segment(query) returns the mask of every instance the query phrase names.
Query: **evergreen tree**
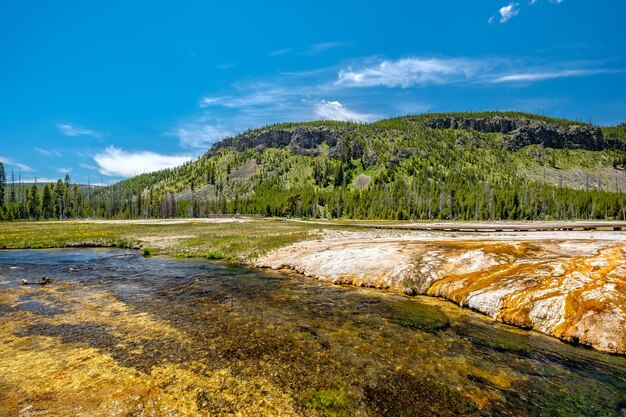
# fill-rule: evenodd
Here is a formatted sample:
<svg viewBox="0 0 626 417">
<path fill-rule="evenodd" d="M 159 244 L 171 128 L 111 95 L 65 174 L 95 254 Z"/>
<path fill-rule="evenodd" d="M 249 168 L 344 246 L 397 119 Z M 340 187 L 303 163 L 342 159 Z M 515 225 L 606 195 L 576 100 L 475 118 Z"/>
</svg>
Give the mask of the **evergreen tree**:
<svg viewBox="0 0 626 417">
<path fill-rule="evenodd" d="M 28 208 L 29 210 L 29 214 L 30 218 L 35 220 L 39 218 L 40 214 L 40 198 L 38 188 L 36 183 L 31 186 L 30 192 L 30 199 Z"/>
<path fill-rule="evenodd" d="M 142 212 L 143 214 L 143 208 L 142 193 L 141 189 L 137 189 L 136 193 L 137 197 L 136 196 L 137 202 L 137 216 L 139 217 L 143 217 Z"/>
<path fill-rule="evenodd" d="M 74 184 L 73 189 L 73 193 L 71 213 L 74 218 L 85 216 L 82 211 L 83 202 L 83 197 L 80 189 L 78 184 Z"/>
<path fill-rule="evenodd" d="M 56 213 L 58 218 L 61 219 L 65 218 L 65 208 L 64 204 L 65 186 L 64 182 L 59 178 L 54 189 L 54 197 L 56 204 L 57 211 Z"/>
<path fill-rule="evenodd" d="M 70 202 L 71 196 L 71 178 L 68 173 L 64 178 L 63 201 L 64 213 L 64 217 L 70 217 L 71 215 L 71 206 Z"/>
<path fill-rule="evenodd" d="M 5 203 L 6 181 L 6 174 L 4 166 L 2 162 L 0 160 L 0 209 Z"/>
<path fill-rule="evenodd" d="M 343 184 L 344 180 L 344 176 L 343 163 L 339 162 L 335 171 L 334 179 L 334 183 L 333 183 L 335 187 L 339 187 Z"/>
<path fill-rule="evenodd" d="M 55 208 L 53 192 L 52 186 L 48 182 L 44 187 L 43 191 L 42 200 L 42 217 L 45 219 L 52 219 L 55 214 Z"/>
<path fill-rule="evenodd" d="M 16 202 L 16 196 L 15 179 L 13 170 L 11 170 L 11 185 L 10 189 L 9 202 L 14 203 Z"/>
</svg>

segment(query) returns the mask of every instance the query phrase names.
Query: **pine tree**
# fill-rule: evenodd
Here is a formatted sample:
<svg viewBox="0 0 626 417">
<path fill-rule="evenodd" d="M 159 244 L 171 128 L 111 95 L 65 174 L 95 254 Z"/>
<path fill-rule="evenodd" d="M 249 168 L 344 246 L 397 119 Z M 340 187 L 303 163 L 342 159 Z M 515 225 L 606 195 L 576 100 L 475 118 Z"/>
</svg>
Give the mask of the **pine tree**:
<svg viewBox="0 0 626 417">
<path fill-rule="evenodd" d="M 10 189 L 9 202 L 14 203 L 16 202 L 16 193 L 15 182 L 15 178 L 13 170 L 11 170 L 11 185 Z"/>
<path fill-rule="evenodd" d="M 75 218 L 84 216 L 84 213 L 82 211 L 82 203 L 83 197 L 80 189 L 78 184 L 74 184 L 73 189 L 72 210 L 72 216 Z"/>
<path fill-rule="evenodd" d="M 29 216 L 33 219 L 38 219 L 40 214 L 40 200 L 38 188 L 36 183 L 32 185 L 30 193 Z"/>
<path fill-rule="evenodd" d="M 64 213 L 64 217 L 71 217 L 70 208 L 71 183 L 71 179 L 68 172 L 64 178 L 63 201 Z"/>
<path fill-rule="evenodd" d="M 6 181 L 6 174 L 4 166 L 2 162 L 0 162 L 0 207 L 2 207 L 5 203 Z"/>
<path fill-rule="evenodd" d="M 63 219 L 65 216 L 64 198 L 65 190 L 65 186 L 64 182 L 59 178 L 54 189 L 54 196 L 56 201 L 57 207 L 57 215 L 59 219 Z"/>
<path fill-rule="evenodd" d="M 44 219 L 50 219 L 54 217 L 55 211 L 53 191 L 51 184 L 46 184 L 43 189 L 42 204 L 42 215 Z"/>
<path fill-rule="evenodd" d="M 338 187 L 342 186 L 344 179 L 343 163 L 341 162 L 340 162 L 337 167 L 335 171 L 334 180 L 334 187 Z"/>
<path fill-rule="evenodd" d="M 139 187 L 136 192 L 137 198 L 137 217 L 144 217 L 142 216 L 143 206 L 142 195 L 142 191 Z"/>
</svg>

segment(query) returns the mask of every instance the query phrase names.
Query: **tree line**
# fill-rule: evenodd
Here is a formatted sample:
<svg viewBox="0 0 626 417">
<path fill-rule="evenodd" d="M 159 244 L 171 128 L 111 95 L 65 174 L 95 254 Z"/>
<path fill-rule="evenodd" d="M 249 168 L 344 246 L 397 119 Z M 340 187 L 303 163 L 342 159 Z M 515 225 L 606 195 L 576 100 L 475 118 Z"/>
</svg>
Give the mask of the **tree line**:
<svg viewBox="0 0 626 417">
<path fill-rule="evenodd" d="M 626 196 L 622 177 L 616 175 L 626 167 L 626 152 L 616 150 L 592 151 L 547 148 L 533 145 L 514 152 L 502 148 L 500 135 L 475 132 L 429 129 L 409 118 L 397 118 L 366 125 L 335 122 L 278 125 L 271 129 L 290 129 L 297 125 L 314 129 L 322 126 L 336 135 L 333 148 L 325 142 L 316 155 L 307 149 L 277 148 L 251 148 L 240 151 L 228 146 L 175 168 L 140 175 L 106 187 L 79 186 L 67 175 L 55 183 L 25 184 L 11 172 L 8 180 L 4 167 L 0 162 L 0 220 L 25 220 L 91 218 L 118 219 L 192 217 L 237 214 L 323 218 L 449 220 L 517 220 L 626 219 Z M 573 168 L 585 174 L 578 184 L 563 184 L 563 175 Z M 623 125 L 617 125 L 614 136 L 625 130 Z M 611 168 L 616 176 L 601 176 Z M 540 173 L 533 177 L 528 172 Z"/>
<path fill-rule="evenodd" d="M 19 220 L 64 219 L 85 217 L 87 210 L 86 201 L 78 184 L 73 184 L 68 173 L 64 180 L 60 179 L 54 184 L 48 183 L 41 185 L 36 182 L 32 184 L 23 184 L 20 178 L 16 180 L 13 170 L 8 181 L 6 170 L 2 162 L 0 162 L 0 220 Z"/>
</svg>

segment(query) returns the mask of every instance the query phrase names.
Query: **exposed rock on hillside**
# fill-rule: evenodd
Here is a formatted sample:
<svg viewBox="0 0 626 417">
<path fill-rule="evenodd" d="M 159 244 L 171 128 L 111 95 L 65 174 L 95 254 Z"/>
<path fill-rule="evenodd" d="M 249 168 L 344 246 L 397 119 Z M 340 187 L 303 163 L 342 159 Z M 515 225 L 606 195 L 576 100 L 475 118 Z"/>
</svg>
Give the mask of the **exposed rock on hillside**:
<svg viewBox="0 0 626 417">
<path fill-rule="evenodd" d="M 604 137 L 600 128 L 593 125 L 548 123 L 542 120 L 520 117 L 495 116 L 490 118 L 449 116 L 435 116 L 425 120 L 426 126 L 432 129 L 455 129 L 474 130 L 487 133 L 499 133 L 506 135 L 505 146 L 508 150 L 517 150 L 529 145 L 541 145 L 552 148 L 569 149 L 581 149 L 597 151 L 604 149 L 626 149 L 626 142 Z M 353 158 L 364 157 L 371 159 L 372 149 L 364 149 L 355 141 L 345 139 L 341 130 L 330 127 L 323 127 L 302 125 L 291 128 L 271 128 L 253 131 L 229 138 L 217 143 L 208 151 L 207 156 L 213 156 L 219 153 L 220 149 L 233 147 L 239 153 L 251 148 L 260 151 L 269 148 L 290 148 L 293 155 L 304 155 L 314 157 L 320 154 L 322 145 L 326 144 L 330 148 L 329 155 L 338 159 L 346 152 Z M 379 161 L 373 160 L 371 165 Z"/>
<path fill-rule="evenodd" d="M 294 154 L 313 156 L 319 155 L 320 151 L 319 146 L 325 143 L 332 147 L 337 145 L 338 133 L 331 128 L 325 127 L 296 127 L 292 129 L 273 129 L 261 131 L 255 131 L 229 138 L 217 143 L 211 148 L 207 154 L 209 157 L 218 154 L 220 149 L 230 147 L 234 148 L 237 152 L 242 152 L 248 149 L 255 149 L 259 151 L 269 148 L 283 148 L 289 146 Z"/>
<path fill-rule="evenodd" d="M 383 288 L 412 295 L 423 294 L 443 297 L 487 315 L 496 320 L 522 327 L 531 328 L 567 341 L 591 346 L 599 350 L 626 355 L 626 246 L 622 242 L 600 241 L 519 241 L 515 242 L 463 241 L 428 242 L 409 240 L 375 239 L 370 238 L 303 242 L 270 254 L 258 261 L 258 265 L 278 269 L 287 268 L 324 281 L 336 283 Z"/>
<path fill-rule="evenodd" d="M 506 141 L 506 148 L 512 150 L 517 150 L 529 145 L 540 144 L 546 147 L 565 149 L 581 149 L 597 151 L 608 148 L 613 149 L 626 149 L 625 143 L 617 140 L 604 138 L 599 127 L 588 125 L 572 124 L 568 126 L 548 123 L 541 120 L 525 118 L 517 118 L 496 116 L 491 118 L 439 117 L 434 117 L 426 123 L 430 128 L 445 129 L 469 129 L 489 133 L 501 133 L 509 136 Z"/>
</svg>

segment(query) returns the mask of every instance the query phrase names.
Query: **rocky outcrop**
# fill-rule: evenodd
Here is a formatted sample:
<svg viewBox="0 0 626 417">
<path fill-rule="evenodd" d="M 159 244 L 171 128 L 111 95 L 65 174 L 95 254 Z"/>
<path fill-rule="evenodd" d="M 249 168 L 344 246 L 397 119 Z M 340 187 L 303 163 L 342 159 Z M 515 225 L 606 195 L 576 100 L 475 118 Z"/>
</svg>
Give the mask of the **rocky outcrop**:
<svg viewBox="0 0 626 417">
<path fill-rule="evenodd" d="M 244 134 L 229 138 L 217 143 L 208 151 L 207 156 L 210 157 L 218 154 L 222 148 L 227 148 L 232 147 L 238 152 L 242 152 L 248 149 L 255 149 L 259 151 L 269 148 L 280 148 L 290 147 L 294 155 L 300 155 L 315 156 L 319 155 L 321 151 L 320 146 L 325 143 L 330 147 L 336 147 L 339 134 L 331 128 L 325 127 L 296 127 L 292 129 L 273 129 L 249 132 Z"/>
<path fill-rule="evenodd" d="M 572 343 L 588 345 L 598 350 L 626 355 L 626 246 L 625 242 L 609 241 L 420 241 L 366 238 L 302 242 L 267 255 L 257 262 L 257 266 L 279 269 L 285 268 L 329 282 L 387 289 L 411 295 L 421 294 L 442 297 L 506 323 L 543 332 Z"/>
<path fill-rule="evenodd" d="M 549 148 L 570 149 L 582 149 L 596 151 L 606 149 L 626 150 L 626 141 L 604 137 L 600 128 L 586 124 L 569 124 L 549 123 L 543 120 L 526 117 L 513 117 L 499 116 L 487 117 L 433 116 L 424 122 L 426 126 L 435 129 L 448 129 L 471 130 L 488 133 L 500 133 L 505 135 L 505 148 L 514 151 L 530 145 L 542 145 Z M 213 145 L 205 156 L 209 157 L 217 155 L 222 148 L 232 148 L 239 153 L 251 148 L 260 151 L 269 148 L 290 148 L 292 154 L 315 157 L 321 153 L 324 143 L 329 149 L 329 156 L 333 158 L 344 158 L 347 154 L 351 158 L 361 158 L 368 167 L 379 163 L 378 154 L 363 141 L 350 138 L 350 131 L 327 126 L 318 126 L 302 125 L 293 127 L 275 127 L 252 131 L 233 137 L 227 138 Z M 404 154 L 395 155 L 395 161 L 405 158 L 412 153 L 405 149 Z M 472 142 L 472 138 L 462 138 L 459 146 L 464 146 L 466 141 Z"/>
<path fill-rule="evenodd" d="M 506 135 L 505 147 L 510 150 L 517 150 L 530 145 L 542 145 L 546 147 L 562 149 L 582 149 L 595 151 L 605 149 L 626 149 L 626 144 L 618 140 L 605 138 L 599 127 L 583 124 L 564 125 L 555 123 L 550 123 L 540 120 L 522 117 L 518 118 L 496 116 L 489 118 L 451 117 L 433 117 L 426 122 L 427 127 L 439 129 L 469 129 L 489 133 L 500 133 Z"/>
</svg>

